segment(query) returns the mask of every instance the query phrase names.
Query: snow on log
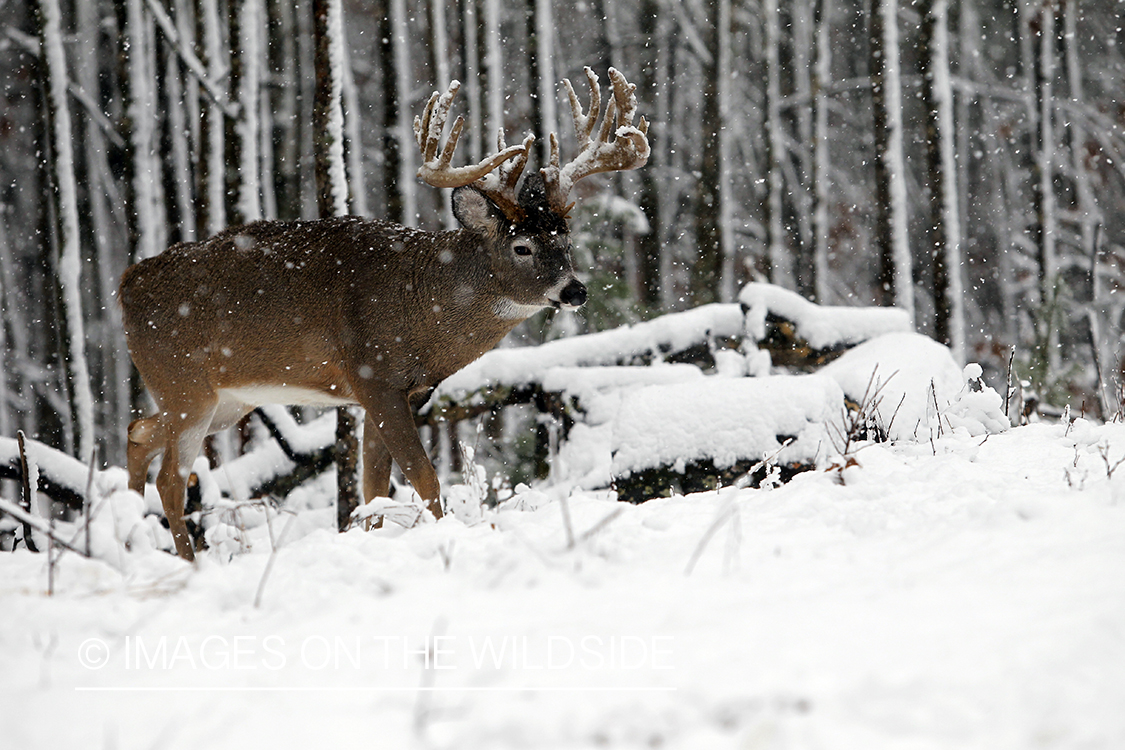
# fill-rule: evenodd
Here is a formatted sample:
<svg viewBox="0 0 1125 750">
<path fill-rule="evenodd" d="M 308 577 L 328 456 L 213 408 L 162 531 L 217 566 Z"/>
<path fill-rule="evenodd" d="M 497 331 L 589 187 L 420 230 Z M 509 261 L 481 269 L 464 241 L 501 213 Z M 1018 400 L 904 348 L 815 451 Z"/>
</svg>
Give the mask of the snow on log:
<svg viewBox="0 0 1125 750">
<path fill-rule="evenodd" d="M 774 365 L 812 369 L 833 360 L 849 348 L 885 333 L 914 331 L 909 315 L 903 309 L 880 307 L 870 308 L 816 305 L 792 291 L 766 283 L 750 283 L 740 292 L 739 301 L 745 313 L 745 334 L 748 339 L 758 341 L 758 347 L 769 351 Z"/>
<path fill-rule="evenodd" d="M 622 397 L 619 411 L 611 423 L 608 447 L 613 457 L 609 468 L 621 499 L 637 501 L 675 491 L 688 492 L 716 488 L 720 482 L 729 483 L 767 457 L 776 454 L 774 461 L 790 475 L 809 468 L 832 452 L 826 424 L 842 414 L 844 395 L 835 381 L 820 374 L 761 378 L 708 378 L 698 382 L 651 386 L 630 391 Z"/>
<path fill-rule="evenodd" d="M 74 510 L 82 509 L 89 468 L 67 454 L 36 441 L 28 439 L 25 443 L 26 450 L 38 467 L 38 491 Z M 18 442 L 12 438 L 0 437 L 0 479 L 22 479 Z"/>
<path fill-rule="evenodd" d="M 738 347 L 742 333 L 742 312 L 737 304 L 710 304 L 686 311 L 662 316 L 653 320 L 607 331 L 554 341 L 535 347 L 492 350 L 441 383 L 422 412 L 427 420 L 440 419 L 461 405 L 477 405 L 480 411 L 488 411 L 490 403 L 499 406 L 527 401 L 509 401 L 521 386 L 540 386 L 551 369 L 648 364 L 654 362 L 689 363 L 714 366 L 714 350 Z"/>
<path fill-rule="evenodd" d="M 962 427 L 974 436 L 1008 429 L 1001 396 L 979 382 L 980 366 L 972 364 L 963 369 L 957 365 L 949 348 L 923 335 L 914 333 L 894 333 L 881 336 L 856 347 L 822 369 L 820 373 L 835 380 L 853 406 L 862 406 L 866 394 L 876 422 L 889 440 L 928 440 L 946 430 Z"/>
</svg>

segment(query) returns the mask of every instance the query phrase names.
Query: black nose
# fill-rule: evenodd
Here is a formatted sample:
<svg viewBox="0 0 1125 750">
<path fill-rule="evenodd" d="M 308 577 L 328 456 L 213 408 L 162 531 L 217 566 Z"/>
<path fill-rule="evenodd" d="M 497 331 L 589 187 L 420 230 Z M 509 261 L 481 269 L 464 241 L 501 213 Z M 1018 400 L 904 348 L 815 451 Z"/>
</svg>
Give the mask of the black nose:
<svg viewBox="0 0 1125 750">
<path fill-rule="evenodd" d="M 566 285 L 560 292 L 560 300 L 562 304 L 571 307 L 579 307 L 584 304 L 587 298 L 587 289 L 581 282 L 576 279 Z"/>
</svg>

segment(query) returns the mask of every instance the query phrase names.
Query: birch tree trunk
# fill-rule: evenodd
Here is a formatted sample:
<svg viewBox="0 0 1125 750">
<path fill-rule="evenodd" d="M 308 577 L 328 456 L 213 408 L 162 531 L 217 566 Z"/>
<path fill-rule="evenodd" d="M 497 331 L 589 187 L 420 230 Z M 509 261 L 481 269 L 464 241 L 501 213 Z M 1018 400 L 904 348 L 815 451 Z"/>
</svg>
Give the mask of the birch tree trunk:
<svg viewBox="0 0 1125 750">
<path fill-rule="evenodd" d="M 61 13 L 58 0 L 36 0 L 41 57 L 46 124 L 50 150 L 49 168 L 53 190 L 58 252 L 54 268 L 61 306 L 60 358 L 65 369 L 69 400 L 69 418 L 74 437 L 74 447 L 80 460 L 87 460 L 93 453 L 95 436 L 94 403 L 85 349 L 85 324 L 81 301 L 81 265 L 77 185 L 75 179 L 71 121 L 67 89 L 68 75 L 62 38 Z"/>
<path fill-rule="evenodd" d="M 477 11 L 477 0 L 458 0 L 461 17 L 463 56 L 463 74 L 468 109 L 467 126 L 469 131 L 466 145 L 470 163 L 478 163 L 483 157 L 483 123 L 481 93 L 482 89 L 481 80 L 483 73 L 480 64 L 479 28 L 480 22 Z"/>
<path fill-rule="evenodd" d="M 810 268 L 811 277 L 809 285 L 812 301 L 822 304 L 828 304 L 829 216 L 828 212 L 830 172 L 828 141 L 828 99 L 827 90 L 831 80 L 830 16 L 831 12 L 830 0 L 814 0 L 812 64 L 813 72 L 811 97 L 813 137 L 812 156 L 812 238 L 813 250 Z"/>
<path fill-rule="evenodd" d="M 448 85 L 452 78 L 449 57 L 449 41 L 446 26 L 445 0 L 428 0 L 427 7 L 429 13 L 430 39 L 429 47 L 431 68 L 434 76 L 434 83 L 439 89 Z M 452 191 L 440 190 L 436 197 L 440 204 L 442 225 L 447 229 L 456 229 L 458 225 L 452 213 Z"/>
<path fill-rule="evenodd" d="M 200 134 L 196 167 L 196 215 L 198 236 L 205 238 L 214 235 L 226 226 L 224 171 L 224 115 L 211 99 L 201 94 L 200 109 Z M 222 60 L 220 36 L 220 20 L 217 0 L 194 0 L 196 27 L 196 51 L 211 81 L 222 89 Z"/>
<path fill-rule="evenodd" d="M 343 66 L 342 93 L 344 109 L 345 153 L 347 165 L 347 179 L 349 191 L 349 212 L 355 215 L 366 216 L 369 214 L 367 201 L 362 136 L 362 122 L 360 116 L 360 101 L 351 61 L 351 51 L 347 44 L 347 36 L 345 31 L 342 42 L 343 50 Z"/>
<path fill-rule="evenodd" d="M 897 0 L 872 0 L 870 31 L 871 74 L 876 158 L 875 175 L 877 219 L 876 239 L 879 261 L 877 298 L 880 304 L 901 307 L 913 320 L 914 314 L 912 259 L 908 242 L 906 181 L 903 147 L 903 130 L 897 18 Z"/>
<path fill-rule="evenodd" d="M 501 16 L 500 0 L 483 0 L 485 9 L 484 17 L 485 66 L 487 79 L 488 125 L 488 133 L 483 151 L 487 152 L 490 146 L 490 138 L 495 138 L 504 130 L 504 93 L 505 87 L 500 24 Z"/>
<path fill-rule="evenodd" d="M 934 319 L 934 339 L 950 347 L 956 361 L 963 364 L 965 356 L 964 325 L 964 303 L 961 276 L 960 221 L 956 182 L 957 176 L 953 147 L 953 94 L 950 82 L 947 23 L 948 0 L 925 0 L 920 7 L 923 18 L 920 32 L 922 51 L 920 62 L 922 100 L 926 111 L 925 135 L 928 173 L 928 196 L 930 224 L 930 252 L 933 271 Z"/>
<path fill-rule="evenodd" d="M 261 219 L 259 144 L 260 48 L 261 0 L 230 0 L 231 69 L 229 86 L 238 103 L 238 117 L 234 123 L 229 152 L 227 189 L 231 201 L 230 222 L 236 226 Z"/>
<path fill-rule="evenodd" d="M 777 0 L 763 0 L 763 13 L 766 72 L 765 106 L 766 114 L 766 162 L 767 166 L 766 185 L 767 192 L 765 208 L 766 220 L 766 275 L 771 282 L 781 284 L 788 275 L 783 265 L 786 237 L 783 220 L 783 177 L 781 163 L 784 146 L 779 106 L 780 94 L 780 21 Z"/>
<path fill-rule="evenodd" d="M 114 188 L 107 157 L 107 140 L 94 117 L 85 117 L 81 126 L 86 173 L 88 210 L 94 260 L 92 268 L 97 278 L 97 297 L 101 312 L 98 335 L 91 337 L 93 361 L 98 363 L 90 369 L 100 371 L 100 396 L 97 401 L 105 460 L 118 463 L 125 461 L 125 435 L 130 416 L 129 373 L 131 364 L 123 341 L 120 311 L 115 299 L 118 282 L 126 260 L 119 251 L 123 238 L 111 215 L 107 192 Z M 102 51 L 103 47 L 101 8 L 95 3 L 77 3 L 78 42 L 75 48 L 75 78 L 86 93 L 97 91 L 99 74 L 103 67 Z"/>
<path fill-rule="evenodd" d="M 151 85 L 152 79 L 146 53 L 148 47 L 147 30 L 141 0 L 114 0 L 118 27 L 121 31 L 119 45 L 119 84 L 125 104 L 120 129 L 127 139 L 125 166 L 125 198 L 129 240 L 129 263 L 154 256 L 162 250 L 158 222 L 156 186 L 159 181 L 159 170 L 154 151 L 154 103 Z"/>
<path fill-rule="evenodd" d="M 394 65 L 399 97 L 395 128 L 399 151 L 399 170 L 397 178 L 399 183 L 403 207 L 402 225 L 413 227 L 417 225 L 416 180 L 412 146 L 413 142 L 413 119 L 411 113 L 411 87 L 414 81 L 409 52 L 410 33 L 407 21 L 406 0 L 391 0 L 391 22 L 394 41 Z"/>
<path fill-rule="evenodd" d="M 527 0 L 528 44 L 532 131 L 536 138 L 539 164 L 548 164 L 550 152 L 548 134 L 557 130 L 554 88 L 554 69 L 551 39 L 553 25 L 550 0 Z M 607 11 L 606 16 L 607 21 L 612 18 L 612 11 Z"/>
</svg>

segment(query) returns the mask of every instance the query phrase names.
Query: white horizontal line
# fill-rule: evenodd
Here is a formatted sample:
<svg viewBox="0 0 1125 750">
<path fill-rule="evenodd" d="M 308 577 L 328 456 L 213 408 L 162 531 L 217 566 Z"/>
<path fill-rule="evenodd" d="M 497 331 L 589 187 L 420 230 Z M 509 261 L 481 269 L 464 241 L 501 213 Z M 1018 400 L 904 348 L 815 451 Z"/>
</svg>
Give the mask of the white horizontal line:
<svg viewBox="0 0 1125 750">
<path fill-rule="evenodd" d="M 364 692 L 406 692 L 410 693 L 433 692 L 632 692 L 674 692 L 678 688 L 672 687 L 631 686 L 615 687 L 564 687 L 542 686 L 501 687 L 335 687 L 295 686 L 291 687 L 273 686 L 254 687 L 214 686 L 154 686 L 146 687 L 124 686 L 122 687 L 75 687 L 74 690 L 80 692 L 345 692 L 349 691 Z"/>
</svg>

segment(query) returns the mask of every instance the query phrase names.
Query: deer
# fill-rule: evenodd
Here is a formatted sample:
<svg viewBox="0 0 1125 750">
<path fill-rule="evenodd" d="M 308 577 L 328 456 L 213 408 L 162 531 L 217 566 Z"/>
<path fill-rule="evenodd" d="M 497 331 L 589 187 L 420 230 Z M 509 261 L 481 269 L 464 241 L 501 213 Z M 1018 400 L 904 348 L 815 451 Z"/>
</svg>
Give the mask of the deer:
<svg viewBox="0 0 1125 750">
<path fill-rule="evenodd" d="M 593 174 L 641 168 L 650 156 L 645 117 L 636 124 L 635 87 L 619 71 L 609 68 L 611 95 L 600 121 L 601 91 L 597 75 L 586 66 L 590 108 L 585 111 L 569 80 L 564 79 L 578 145 L 576 157 L 561 165 L 558 137 L 550 133 L 549 164 L 523 175 L 535 136 L 509 147 L 500 128 L 495 152 L 474 165 L 452 166 L 465 119 L 459 115 L 444 138 L 449 113 L 460 84 L 453 80 L 444 93 L 434 92 L 412 128 L 423 158 L 417 177 L 435 188 L 452 188 L 452 211 L 461 228 L 436 233 L 354 216 L 290 222 L 262 221 L 229 228 L 203 241 L 181 243 L 125 269 L 118 294 L 128 351 L 157 410 L 128 426 L 127 460 L 130 489 L 143 494 L 154 457 L 163 454 L 155 484 L 178 556 L 195 559 L 184 516 L 186 482 L 206 436 L 232 426 L 263 404 L 331 406 L 357 404 L 364 409 L 361 482 L 363 502 L 388 495 L 393 460 L 435 519 L 442 517 L 439 480 L 415 426 L 414 411 L 441 381 L 489 351 L 516 326 L 544 308 L 575 310 L 585 303 L 588 292 L 575 270 L 569 231 L 570 194 L 576 182 Z"/>
</svg>

